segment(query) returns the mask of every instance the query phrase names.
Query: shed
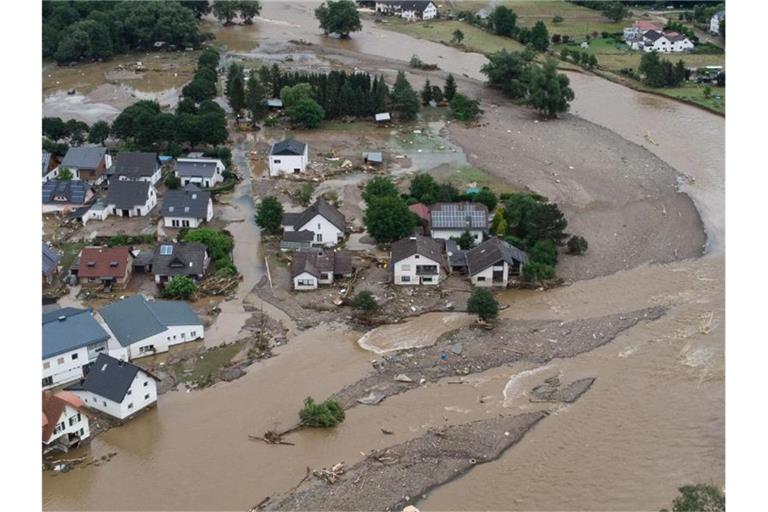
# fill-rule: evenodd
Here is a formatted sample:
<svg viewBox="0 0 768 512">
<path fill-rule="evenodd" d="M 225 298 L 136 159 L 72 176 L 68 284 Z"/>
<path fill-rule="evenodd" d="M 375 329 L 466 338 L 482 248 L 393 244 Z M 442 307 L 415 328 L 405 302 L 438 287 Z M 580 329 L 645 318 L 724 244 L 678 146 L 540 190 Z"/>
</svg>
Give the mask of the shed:
<svg viewBox="0 0 768 512">
<path fill-rule="evenodd" d="M 385 112 L 383 113 L 376 113 L 375 116 L 375 121 L 378 122 L 387 122 L 391 120 L 391 117 L 389 112 Z"/>
<path fill-rule="evenodd" d="M 363 159 L 366 164 L 379 164 L 383 163 L 383 154 L 380 152 L 363 152 Z"/>
<path fill-rule="evenodd" d="M 283 103 L 281 99 L 279 98 L 269 98 L 271 99 L 267 99 L 266 103 L 269 108 L 279 109 L 283 108 Z"/>
</svg>

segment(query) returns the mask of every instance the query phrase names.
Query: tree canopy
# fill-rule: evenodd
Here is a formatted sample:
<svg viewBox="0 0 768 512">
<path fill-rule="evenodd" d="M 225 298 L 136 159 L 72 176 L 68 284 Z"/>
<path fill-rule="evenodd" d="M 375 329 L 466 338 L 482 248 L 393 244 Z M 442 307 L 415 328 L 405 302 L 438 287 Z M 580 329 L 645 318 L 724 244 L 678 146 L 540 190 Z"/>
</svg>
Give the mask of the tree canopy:
<svg viewBox="0 0 768 512">
<path fill-rule="evenodd" d="M 281 226 L 281 222 L 283 214 L 283 208 L 278 199 L 273 196 L 265 196 L 257 206 L 256 221 L 258 225 L 268 233 L 273 234 L 279 233 Z"/>
<path fill-rule="evenodd" d="M 557 113 L 566 112 L 569 108 L 569 104 L 575 97 L 573 90 L 569 86 L 570 80 L 565 74 L 557 73 L 557 63 L 553 60 L 549 60 L 544 66 L 532 68 L 531 78 L 529 88 L 530 92 L 526 103 L 541 112 L 548 117 L 556 117 Z"/>
<path fill-rule="evenodd" d="M 511 37 L 514 32 L 516 27 L 517 15 L 512 10 L 505 6 L 500 5 L 493 10 L 488 17 L 488 25 L 496 35 Z"/>
<path fill-rule="evenodd" d="M 197 286 L 194 280 L 188 276 L 180 275 L 175 275 L 166 284 L 162 292 L 162 296 L 165 298 L 178 299 L 183 299 L 185 300 L 191 298 L 197 290 Z"/>
<path fill-rule="evenodd" d="M 403 71 L 399 71 L 392 92 L 392 106 L 394 110 L 398 112 L 403 119 L 409 120 L 417 118 L 420 108 L 419 96 L 407 80 Z"/>
<path fill-rule="evenodd" d="M 382 176 L 374 176 L 366 185 L 362 193 L 362 197 L 367 203 L 376 198 L 388 196 L 393 197 L 398 197 L 399 193 L 397 188 L 393 182 L 388 177 Z"/>
<path fill-rule="evenodd" d="M 363 220 L 369 234 L 379 243 L 389 243 L 411 234 L 415 225 L 415 220 L 414 216 L 403 199 L 397 196 L 383 196 L 373 198 L 367 205 Z"/>
<path fill-rule="evenodd" d="M 471 99 L 460 93 L 456 93 L 450 103 L 452 114 L 456 119 L 463 121 L 471 121 L 477 119 L 483 113 L 479 106 L 480 102 L 478 99 Z"/>
<path fill-rule="evenodd" d="M 340 37 L 347 38 L 351 32 L 362 30 L 362 27 L 355 2 L 348 0 L 328 0 L 315 9 L 315 15 L 326 35 L 332 33 L 339 34 Z"/>
<path fill-rule="evenodd" d="M 467 311 L 470 313 L 477 314 L 481 320 L 486 321 L 492 320 L 496 318 L 498 314 L 498 303 L 491 292 L 485 288 L 475 288 L 467 303 Z"/>
</svg>

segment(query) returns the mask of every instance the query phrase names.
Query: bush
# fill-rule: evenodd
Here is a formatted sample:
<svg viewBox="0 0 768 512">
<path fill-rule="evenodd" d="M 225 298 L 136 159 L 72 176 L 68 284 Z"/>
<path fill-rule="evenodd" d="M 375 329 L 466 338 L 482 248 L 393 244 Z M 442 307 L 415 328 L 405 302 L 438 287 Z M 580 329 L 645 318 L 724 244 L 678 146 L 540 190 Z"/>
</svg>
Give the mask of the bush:
<svg viewBox="0 0 768 512">
<path fill-rule="evenodd" d="M 187 276 L 179 275 L 171 278 L 165 286 L 161 295 L 165 298 L 178 299 L 182 299 L 186 300 L 193 296 L 197 289 L 197 285 L 192 278 Z"/>
<path fill-rule="evenodd" d="M 529 255 L 531 261 L 533 262 L 542 263 L 551 266 L 556 265 L 558 257 L 556 245 L 550 240 L 539 240 L 531 248 Z"/>
<path fill-rule="evenodd" d="M 221 268 L 228 267 L 234 268 L 230 258 L 231 252 L 234 246 L 234 241 L 229 233 L 209 228 L 197 228 L 188 231 L 181 239 L 186 242 L 199 242 L 204 244 L 208 249 L 209 255 L 214 262 L 215 270 L 220 270 Z"/>
<path fill-rule="evenodd" d="M 700 485 L 687 485 L 679 488 L 680 495 L 674 499 L 672 507 L 672 512 L 725 512 L 725 496 L 716 486 L 698 484 Z M 661 512 L 667 512 L 665 508 Z"/>
<path fill-rule="evenodd" d="M 565 20 L 564 19 L 563 17 L 559 15 L 555 15 L 552 19 L 552 23 L 558 24 L 556 23 L 561 23 Z"/>
<path fill-rule="evenodd" d="M 450 103 L 450 107 L 454 118 L 463 121 L 471 121 L 476 119 L 483 113 L 479 106 L 480 101 L 476 99 L 471 99 L 460 93 L 456 93 Z"/>
<path fill-rule="evenodd" d="M 544 263 L 530 262 L 523 267 L 523 276 L 526 282 L 533 282 L 551 279 L 556 275 L 553 267 Z"/>
<path fill-rule="evenodd" d="M 173 172 L 167 175 L 164 181 L 166 187 L 171 190 L 174 190 L 179 188 L 181 184 L 181 180 Z"/>
<path fill-rule="evenodd" d="M 255 219 L 258 225 L 265 231 L 270 234 L 276 234 L 280 231 L 283 212 L 283 208 L 278 199 L 273 196 L 265 196 L 256 208 L 257 212 Z"/>
<path fill-rule="evenodd" d="M 360 310 L 367 312 L 371 312 L 376 310 L 379 306 L 375 298 L 371 292 L 366 290 L 358 293 L 351 302 L 351 306 L 355 309 Z"/>
<path fill-rule="evenodd" d="M 264 125 L 267 127 L 273 127 L 277 125 L 279 121 L 277 117 L 273 116 L 272 116 L 265 118 Z"/>
<path fill-rule="evenodd" d="M 588 248 L 588 244 L 586 239 L 582 237 L 578 236 L 571 236 L 567 242 L 567 250 L 568 254 L 581 255 L 586 252 Z"/>
<path fill-rule="evenodd" d="M 476 314 L 484 321 L 494 320 L 498 314 L 498 303 L 489 290 L 484 288 L 476 288 L 470 297 L 467 304 L 467 311 L 470 313 Z"/>
<path fill-rule="evenodd" d="M 311 199 L 312 194 L 314 190 L 314 185 L 308 182 L 301 185 L 300 188 L 295 191 L 294 196 L 297 201 L 303 206 L 308 206 Z"/>
<path fill-rule="evenodd" d="M 338 402 L 334 400 L 328 400 L 317 405 L 312 397 L 307 397 L 304 401 L 303 407 L 299 413 L 302 426 L 330 428 L 336 426 L 345 419 L 345 414 Z"/>
</svg>

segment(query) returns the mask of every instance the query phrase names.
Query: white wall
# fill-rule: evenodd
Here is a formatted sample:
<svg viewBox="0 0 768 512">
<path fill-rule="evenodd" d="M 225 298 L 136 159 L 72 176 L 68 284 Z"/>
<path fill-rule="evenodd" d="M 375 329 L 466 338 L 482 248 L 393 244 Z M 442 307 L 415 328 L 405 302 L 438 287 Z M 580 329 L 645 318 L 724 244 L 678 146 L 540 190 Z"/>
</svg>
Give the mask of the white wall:
<svg viewBox="0 0 768 512">
<path fill-rule="evenodd" d="M 131 360 L 159 353 L 168 351 L 170 346 L 195 340 L 204 338 L 203 324 L 198 325 L 178 326 L 170 326 L 163 332 L 136 342 L 132 344 L 128 347 L 128 355 Z M 142 347 L 148 347 L 154 345 L 155 351 L 142 352 Z"/>
<path fill-rule="evenodd" d="M 129 214 L 129 217 L 142 216 L 146 216 L 157 204 L 157 195 L 154 186 L 150 186 L 147 199 L 144 205 L 136 206 L 128 210 Z M 122 216 L 123 209 L 117 208 L 114 204 L 107 205 L 107 207 L 111 212 L 111 213 L 121 218 Z"/>
<path fill-rule="evenodd" d="M 394 284 L 399 285 L 438 284 L 440 280 L 443 270 L 440 263 L 421 255 L 413 255 L 394 264 L 393 280 Z M 430 265 L 436 265 L 438 269 L 438 273 L 433 277 L 432 282 L 422 282 L 417 275 L 416 270 L 417 266 Z M 403 277 L 409 278 L 404 282 Z"/>
<path fill-rule="evenodd" d="M 436 239 L 447 240 L 453 238 L 457 238 L 461 237 L 466 230 L 457 230 L 435 229 L 431 229 L 431 238 Z M 469 230 L 470 234 L 472 235 L 475 240 L 476 245 L 483 241 L 483 230 L 479 230 Z"/>
<path fill-rule="evenodd" d="M 312 245 L 322 245 L 328 247 L 337 245 L 341 239 L 343 239 L 344 233 L 331 223 L 324 217 L 318 214 L 302 226 L 293 226 L 296 231 L 308 230 L 315 233 L 315 238 Z"/>
<path fill-rule="evenodd" d="M 269 155 L 269 170 L 270 176 L 275 176 L 295 173 L 295 169 L 299 169 L 299 172 L 304 172 L 308 163 L 308 146 L 305 144 L 304 155 Z"/>
<path fill-rule="evenodd" d="M 56 427 L 48 440 L 44 444 L 49 445 L 53 443 L 58 439 L 68 434 L 77 434 L 82 441 L 90 436 L 89 421 L 87 416 L 70 405 L 65 405 L 63 412 L 58 420 L 54 418 L 48 418 L 48 422 L 54 422 L 58 425 L 63 423 L 63 429 L 56 433 Z M 79 420 L 77 419 L 78 413 L 80 416 Z M 79 432 L 82 428 L 82 433 Z"/>
<path fill-rule="evenodd" d="M 52 384 L 41 388 L 46 389 L 62 384 L 77 380 L 83 377 L 82 367 L 92 361 L 96 359 L 98 352 L 94 353 L 93 358 L 89 360 L 88 346 L 80 348 L 42 360 L 42 378 L 50 377 L 54 378 Z M 104 351 L 106 351 L 106 344 L 104 344 Z"/>
<path fill-rule="evenodd" d="M 509 266 L 507 262 L 503 261 L 501 265 L 490 266 L 482 271 L 470 276 L 470 281 L 474 286 L 483 287 L 501 286 L 506 287 L 508 283 L 508 276 Z M 493 283 L 493 271 L 503 271 L 503 280 L 499 283 Z"/>
<path fill-rule="evenodd" d="M 304 272 L 293 278 L 293 285 L 294 289 L 299 291 L 304 290 L 312 290 L 317 289 L 318 285 L 318 280 L 314 276 L 307 272 Z M 305 284 L 300 284 L 300 281 L 305 281 Z"/>
<path fill-rule="evenodd" d="M 155 380 L 144 372 L 139 371 L 135 377 L 123 401 L 119 403 L 93 393 L 88 391 L 74 391 L 79 396 L 86 406 L 102 412 L 121 420 L 126 418 L 157 402 L 157 389 Z"/>
</svg>

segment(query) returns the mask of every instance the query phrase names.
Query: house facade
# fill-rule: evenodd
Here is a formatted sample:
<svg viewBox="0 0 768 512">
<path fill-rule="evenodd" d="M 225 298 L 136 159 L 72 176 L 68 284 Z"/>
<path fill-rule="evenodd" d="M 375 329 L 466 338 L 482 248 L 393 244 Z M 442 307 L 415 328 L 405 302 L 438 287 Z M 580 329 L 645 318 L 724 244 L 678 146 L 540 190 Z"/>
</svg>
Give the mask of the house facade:
<svg viewBox="0 0 768 512">
<path fill-rule="evenodd" d="M 57 450 L 66 452 L 90 437 L 89 419 L 84 412 L 84 405 L 78 396 L 68 391 L 62 391 L 55 393 L 44 391 L 42 395 L 42 442 L 45 452 Z"/>
<path fill-rule="evenodd" d="M 437 285 L 445 275 L 443 248 L 442 243 L 434 239 L 418 235 L 414 235 L 397 241 L 392 244 L 391 251 L 390 269 L 392 274 L 394 285 Z"/>
<path fill-rule="evenodd" d="M 466 252 L 467 269 L 472 285 L 480 287 L 507 287 L 509 283 L 515 280 L 521 276 L 523 267 L 529 261 L 526 253 L 498 238 L 493 237 Z"/>
<path fill-rule="evenodd" d="M 303 212 L 297 213 L 284 213 L 282 220 L 282 226 L 284 233 L 284 240 L 288 233 L 296 233 L 288 238 L 304 237 L 311 239 L 310 246 L 333 247 L 344 239 L 346 228 L 346 220 L 344 216 L 339 210 L 322 198 L 320 198 Z"/>
<path fill-rule="evenodd" d="M 76 384 L 68 386 L 67 390 L 77 396 L 85 406 L 99 411 L 119 420 L 124 420 L 151 406 L 157 402 L 157 378 L 146 370 L 132 363 L 101 354 L 95 362 L 91 370 L 86 377 Z"/>
<path fill-rule="evenodd" d="M 189 184 L 181 189 L 175 190 L 167 190 L 163 199 L 162 212 L 165 227 L 180 228 L 196 228 L 213 218 L 213 206 L 210 192 L 200 190 L 195 184 Z"/>
<path fill-rule="evenodd" d="M 78 258 L 69 271 L 77 277 L 80 284 L 84 286 L 101 286 L 109 288 L 124 288 L 129 282 L 132 271 L 132 262 L 133 258 L 130 247 L 86 247 L 81 250 Z"/>
<path fill-rule="evenodd" d="M 114 163 L 109 171 L 111 178 L 115 180 L 146 181 L 154 185 L 158 183 L 161 178 L 161 167 L 156 154 L 147 152 L 124 152 L 117 154 L 114 158 Z"/>
<path fill-rule="evenodd" d="M 82 147 L 71 147 L 67 152 L 59 167 L 59 171 L 65 168 L 71 171 L 74 179 L 95 183 L 100 183 L 106 176 L 107 171 L 112 165 L 112 160 L 105 147 Z"/>
<path fill-rule="evenodd" d="M 488 232 L 489 218 L 488 208 L 483 203 L 464 202 L 460 203 L 437 203 L 430 208 L 430 233 L 433 238 L 443 240 L 461 237 L 465 232 L 469 232 L 476 244 L 482 242 L 484 234 Z"/>
<path fill-rule="evenodd" d="M 193 184 L 199 187 L 208 188 L 212 187 L 224 181 L 223 174 L 225 170 L 225 166 L 220 159 L 202 158 L 178 158 L 176 162 L 174 173 L 181 181 L 182 186 Z"/>
<path fill-rule="evenodd" d="M 392 0 L 390 1 L 379 1 L 375 2 L 375 11 L 380 14 L 399 16 L 409 21 L 426 20 L 434 19 L 438 14 L 437 6 L 433 2 L 428 0 L 424 1 L 419 0 L 415 1 L 404 1 Z"/>
<path fill-rule="evenodd" d="M 725 11 L 719 11 L 711 17 L 710 22 L 710 26 L 709 31 L 711 35 L 720 35 L 720 22 L 725 19 Z"/>
<path fill-rule="evenodd" d="M 316 249 L 312 250 L 295 252 L 291 265 L 291 274 L 293 289 L 299 291 L 317 289 L 320 284 L 333 284 L 336 278 L 350 277 L 353 271 L 351 253 L 347 251 L 339 251 L 329 252 Z"/>
<path fill-rule="evenodd" d="M 46 389 L 80 379 L 87 369 L 100 353 L 108 351 L 110 335 L 94 318 L 89 310 L 68 307 L 56 310 L 43 314 L 42 319 L 43 348 L 42 355 L 42 388 Z"/>
<path fill-rule="evenodd" d="M 204 338 L 203 323 L 186 302 L 182 301 L 148 300 L 142 295 L 135 295 L 103 307 L 99 312 L 102 322 L 114 341 L 110 345 L 110 355 L 126 361 L 168 351 L 171 346 Z"/>
<path fill-rule="evenodd" d="M 146 216 L 157 204 L 157 193 L 155 188 L 149 181 L 139 181 L 117 180 L 110 183 L 108 193 L 105 202 L 109 214 L 124 217 Z"/>
<path fill-rule="evenodd" d="M 269 172 L 271 177 L 289 174 L 296 174 L 305 172 L 308 162 L 308 145 L 300 141 L 293 139 L 287 139 L 280 142 L 273 144 L 270 148 L 268 159 Z"/>
</svg>

